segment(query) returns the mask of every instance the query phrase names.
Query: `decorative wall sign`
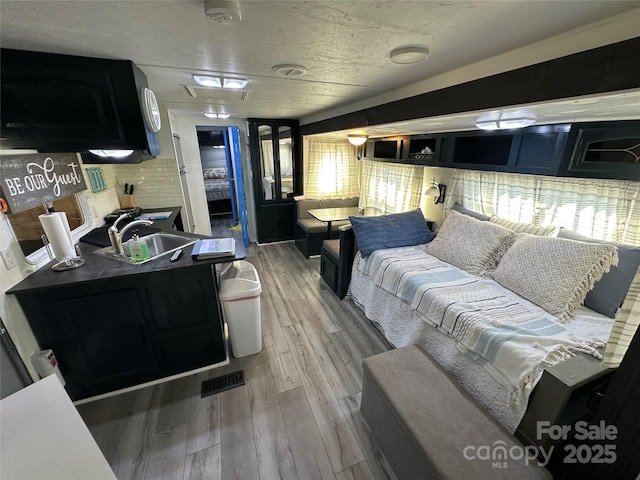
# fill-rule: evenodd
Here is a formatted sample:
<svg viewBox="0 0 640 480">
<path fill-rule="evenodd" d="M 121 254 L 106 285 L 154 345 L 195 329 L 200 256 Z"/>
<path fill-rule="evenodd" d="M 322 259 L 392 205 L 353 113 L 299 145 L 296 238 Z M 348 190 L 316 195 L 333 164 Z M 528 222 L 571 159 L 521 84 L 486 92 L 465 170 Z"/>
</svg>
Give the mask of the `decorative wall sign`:
<svg viewBox="0 0 640 480">
<path fill-rule="evenodd" d="M 8 203 L 11 213 L 17 213 L 82 191 L 87 188 L 79 162 L 75 153 L 0 155 L 0 165 L 2 198 Z"/>
</svg>

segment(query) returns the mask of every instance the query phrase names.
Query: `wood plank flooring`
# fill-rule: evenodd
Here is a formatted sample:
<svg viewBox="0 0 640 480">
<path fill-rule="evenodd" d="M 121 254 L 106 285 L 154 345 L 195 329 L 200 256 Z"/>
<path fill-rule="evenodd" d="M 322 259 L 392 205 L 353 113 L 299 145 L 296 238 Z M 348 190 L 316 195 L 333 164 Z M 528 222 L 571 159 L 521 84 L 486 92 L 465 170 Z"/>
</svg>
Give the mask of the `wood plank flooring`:
<svg viewBox="0 0 640 480">
<path fill-rule="evenodd" d="M 122 480 L 139 479 L 275 480 L 280 479 L 359 480 L 382 480 L 394 478 L 359 414 L 362 380 L 362 359 L 390 348 L 350 301 L 340 301 L 319 276 L 319 258 L 304 259 L 292 242 L 249 247 L 246 258 L 258 269 L 262 285 L 261 303 L 263 348 L 258 354 L 238 359 L 232 358 L 230 365 L 169 382 L 78 406 L 79 411 L 118 478 Z M 200 399 L 201 381 L 243 368 L 245 372 L 246 385 Z"/>
</svg>

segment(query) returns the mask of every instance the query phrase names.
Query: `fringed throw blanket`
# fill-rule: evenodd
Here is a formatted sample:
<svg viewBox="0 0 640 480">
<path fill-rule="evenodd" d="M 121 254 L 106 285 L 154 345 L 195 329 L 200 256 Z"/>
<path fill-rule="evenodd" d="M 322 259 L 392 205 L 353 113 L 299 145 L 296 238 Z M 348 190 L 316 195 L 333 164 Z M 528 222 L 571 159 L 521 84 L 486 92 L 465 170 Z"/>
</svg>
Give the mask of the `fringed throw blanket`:
<svg viewBox="0 0 640 480">
<path fill-rule="evenodd" d="M 603 347 L 604 343 L 597 339 L 580 339 L 570 333 L 556 317 L 501 286 L 495 281 L 477 277 L 427 254 L 421 246 L 378 250 L 358 262 L 358 269 L 371 278 L 375 285 L 400 298 L 421 315 L 425 320 L 455 339 L 470 351 L 481 357 L 508 381 L 512 393 L 511 400 L 517 402 L 527 397 L 526 392 L 534 387 L 545 366 L 552 365 L 580 352 L 602 358 L 596 347 Z"/>
</svg>

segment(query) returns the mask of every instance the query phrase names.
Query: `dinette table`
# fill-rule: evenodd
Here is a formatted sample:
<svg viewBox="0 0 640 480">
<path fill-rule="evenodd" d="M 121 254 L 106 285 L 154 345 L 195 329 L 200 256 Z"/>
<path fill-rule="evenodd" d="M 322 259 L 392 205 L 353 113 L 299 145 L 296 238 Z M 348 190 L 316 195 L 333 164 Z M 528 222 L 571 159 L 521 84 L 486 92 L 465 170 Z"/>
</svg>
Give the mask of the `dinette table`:
<svg viewBox="0 0 640 480">
<path fill-rule="evenodd" d="M 370 207 L 366 208 L 354 207 L 338 207 L 336 208 L 329 208 L 309 209 L 308 213 L 318 220 L 327 223 L 327 238 L 330 239 L 331 235 L 332 222 L 336 221 L 347 220 L 352 216 L 378 216 L 384 213 L 379 209 Z"/>
</svg>

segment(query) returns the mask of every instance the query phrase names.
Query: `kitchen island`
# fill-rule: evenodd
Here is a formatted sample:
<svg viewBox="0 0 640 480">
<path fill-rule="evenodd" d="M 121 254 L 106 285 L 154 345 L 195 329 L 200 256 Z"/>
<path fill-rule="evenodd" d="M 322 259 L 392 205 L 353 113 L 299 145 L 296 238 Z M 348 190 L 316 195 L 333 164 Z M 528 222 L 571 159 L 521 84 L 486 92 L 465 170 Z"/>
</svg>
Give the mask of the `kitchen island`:
<svg viewBox="0 0 640 480">
<path fill-rule="evenodd" d="M 201 261 L 191 260 L 192 245 L 184 247 L 184 255 L 172 263 L 168 254 L 143 264 L 128 264 L 92 253 L 100 247 L 80 242 L 79 247 L 85 262 L 81 268 L 59 272 L 53 271 L 54 260 L 6 292 L 16 296 L 42 349 L 52 348 L 67 383 L 66 388 L 71 398 L 76 401 L 134 386 L 226 361 L 227 357 L 215 265 L 244 258 L 244 251 L 239 244 L 235 257 L 224 257 Z M 153 222 L 167 232 L 196 239 L 205 237 L 172 230 L 169 222 Z"/>
</svg>

